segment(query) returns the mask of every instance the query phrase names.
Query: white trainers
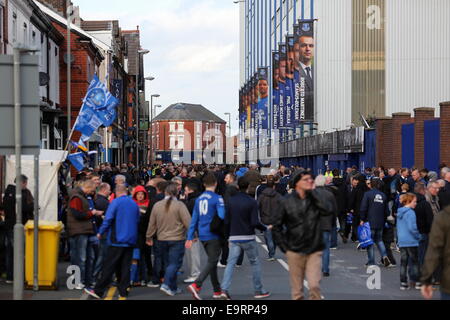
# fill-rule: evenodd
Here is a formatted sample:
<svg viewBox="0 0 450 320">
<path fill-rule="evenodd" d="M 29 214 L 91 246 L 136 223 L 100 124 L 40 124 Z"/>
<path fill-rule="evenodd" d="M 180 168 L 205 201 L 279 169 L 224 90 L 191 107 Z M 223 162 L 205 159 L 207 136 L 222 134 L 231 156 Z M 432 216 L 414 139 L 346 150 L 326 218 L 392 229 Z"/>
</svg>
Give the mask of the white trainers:
<svg viewBox="0 0 450 320">
<path fill-rule="evenodd" d="M 182 282 L 187 283 L 192 283 L 196 281 L 197 277 L 191 277 L 186 279 Z"/>
<path fill-rule="evenodd" d="M 75 287 L 75 290 L 81 290 L 85 289 L 85 285 L 81 283 L 79 284 Z"/>
<path fill-rule="evenodd" d="M 219 262 L 218 261 L 217 267 L 222 268 L 226 268 L 226 265 L 224 265 Z"/>
</svg>

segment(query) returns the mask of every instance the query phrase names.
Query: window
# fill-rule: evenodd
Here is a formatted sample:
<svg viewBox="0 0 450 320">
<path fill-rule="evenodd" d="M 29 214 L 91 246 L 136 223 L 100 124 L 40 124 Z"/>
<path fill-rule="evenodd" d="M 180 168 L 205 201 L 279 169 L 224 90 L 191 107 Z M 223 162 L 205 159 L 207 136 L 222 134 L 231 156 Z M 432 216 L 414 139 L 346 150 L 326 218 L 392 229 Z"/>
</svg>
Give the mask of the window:
<svg viewBox="0 0 450 320">
<path fill-rule="evenodd" d="M 26 23 L 24 23 L 23 28 L 23 42 L 24 44 L 28 44 L 28 28 Z"/>
<path fill-rule="evenodd" d="M 176 131 L 175 128 L 176 123 L 174 122 L 170 122 L 169 124 L 170 128 L 169 131 L 171 132 L 175 132 Z"/>
<path fill-rule="evenodd" d="M 170 135 L 169 138 L 170 144 L 169 149 L 175 149 L 176 147 L 176 136 L 174 135 Z"/>
<path fill-rule="evenodd" d="M 41 149 L 49 149 L 49 126 L 46 124 L 42 124 L 41 129 Z"/>
<path fill-rule="evenodd" d="M 177 149 L 184 149 L 184 135 L 179 135 L 178 138 L 177 145 Z"/>
<path fill-rule="evenodd" d="M 54 129 L 54 133 L 56 145 L 56 150 L 63 150 L 63 146 L 62 131 L 55 128 Z"/>
<path fill-rule="evenodd" d="M 202 123 L 200 122 L 196 122 L 196 129 L 197 133 L 201 133 L 202 129 Z"/>
<path fill-rule="evenodd" d="M 184 132 L 184 122 L 179 122 L 177 123 L 178 127 L 178 132 Z"/>
<path fill-rule="evenodd" d="M 197 134 L 196 141 L 196 148 L 197 150 L 201 150 L 202 148 L 201 139 L 201 135 L 199 134 Z"/>
<path fill-rule="evenodd" d="M 13 43 L 17 41 L 17 14 L 15 13 L 13 13 L 12 31 L 13 37 Z"/>
<path fill-rule="evenodd" d="M 159 135 L 157 135 L 156 138 L 156 149 L 159 150 Z"/>
</svg>

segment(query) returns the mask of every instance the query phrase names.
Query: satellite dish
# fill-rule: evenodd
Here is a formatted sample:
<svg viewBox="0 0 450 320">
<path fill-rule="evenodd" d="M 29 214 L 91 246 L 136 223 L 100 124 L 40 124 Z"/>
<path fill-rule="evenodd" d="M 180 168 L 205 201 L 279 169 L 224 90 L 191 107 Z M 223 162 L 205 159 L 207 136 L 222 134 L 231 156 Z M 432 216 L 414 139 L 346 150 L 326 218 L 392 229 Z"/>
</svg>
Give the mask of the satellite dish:
<svg viewBox="0 0 450 320">
<path fill-rule="evenodd" d="M 39 80 L 40 86 L 47 86 L 49 82 L 50 78 L 48 74 L 44 72 L 40 72 L 39 75 Z"/>
<path fill-rule="evenodd" d="M 68 56 L 69 56 L 66 52 L 66 54 L 64 54 L 64 61 L 67 65 L 69 60 Z M 75 58 L 73 54 L 70 54 L 70 60 L 70 64 L 73 64 L 75 60 Z"/>
</svg>

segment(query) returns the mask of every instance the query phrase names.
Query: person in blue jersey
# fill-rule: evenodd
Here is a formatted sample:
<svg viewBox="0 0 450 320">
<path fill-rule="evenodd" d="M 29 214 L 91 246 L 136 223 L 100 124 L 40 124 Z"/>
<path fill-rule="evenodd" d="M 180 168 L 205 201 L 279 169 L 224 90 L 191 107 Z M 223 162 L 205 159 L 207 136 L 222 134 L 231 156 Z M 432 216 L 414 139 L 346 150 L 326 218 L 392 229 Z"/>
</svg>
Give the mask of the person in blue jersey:
<svg viewBox="0 0 450 320">
<path fill-rule="evenodd" d="M 137 246 L 138 234 L 138 228 L 140 220 L 140 214 L 138 205 L 127 195 L 128 191 L 125 185 L 118 185 L 116 188 L 116 194 L 117 198 L 109 205 L 104 221 L 97 235 L 99 240 L 103 234 L 108 234 L 108 240 L 109 248 L 104 263 L 101 277 L 97 283 L 94 289 L 85 289 L 85 292 L 96 299 L 101 299 L 107 289 L 111 283 L 113 274 L 119 269 L 121 275 L 118 287 L 120 298 L 126 298 L 128 294 L 127 289 L 130 282 L 130 272 L 133 253 L 133 249 Z"/>
<path fill-rule="evenodd" d="M 263 225 L 260 221 L 258 210 L 258 204 L 255 199 L 248 195 L 247 191 L 250 185 L 249 180 L 244 178 L 238 180 L 239 193 L 232 197 L 229 202 L 229 206 L 225 220 L 225 224 L 229 235 L 230 250 L 227 267 L 226 266 L 222 284 L 222 292 L 221 299 L 230 300 L 229 290 L 231 286 L 232 277 L 236 263 L 242 251 L 246 254 L 250 262 L 253 274 L 254 299 L 260 299 L 269 297 L 270 293 L 264 289 L 261 279 L 261 267 L 259 259 L 258 248 L 255 231 L 256 228 L 264 232 L 273 227 Z"/>
<path fill-rule="evenodd" d="M 201 272 L 196 281 L 187 288 L 196 300 L 202 300 L 200 294 L 203 283 L 209 275 L 214 290 L 213 299 L 220 299 L 222 294 L 217 273 L 217 266 L 221 253 L 221 249 L 223 240 L 220 235 L 211 232 L 211 224 L 216 214 L 223 221 L 225 217 L 225 207 L 223 198 L 215 193 L 217 185 L 217 180 L 213 172 L 209 172 L 203 179 L 203 183 L 206 189 L 204 193 L 196 200 L 191 223 L 188 233 L 186 244 L 186 249 L 190 250 L 194 242 L 196 233 L 203 246 L 208 257 L 208 261 Z"/>
</svg>

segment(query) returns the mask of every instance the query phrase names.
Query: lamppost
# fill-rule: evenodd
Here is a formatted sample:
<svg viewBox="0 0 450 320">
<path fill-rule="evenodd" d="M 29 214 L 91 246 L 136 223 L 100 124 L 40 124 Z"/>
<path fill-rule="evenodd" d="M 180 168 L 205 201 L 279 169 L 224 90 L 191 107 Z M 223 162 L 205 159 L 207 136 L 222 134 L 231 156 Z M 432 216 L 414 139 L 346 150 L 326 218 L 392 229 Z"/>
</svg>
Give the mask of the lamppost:
<svg viewBox="0 0 450 320">
<path fill-rule="evenodd" d="M 146 148 L 146 164 L 148 164 L 150 159 L 149 153 L 150 153 L 148 146 L 150 142 L 151 138 L 148 133 L 149 128 L 148 127 L 147 134 L 147 138 L 145 142 Z M 151 77 L 145 77 L 144 80 L 147 81 L 151 81 L 155 80 L 155 77 L 149 76 Z M 148 113 L 148 117 L 150 117 L 151 110 L 148 110 L 149 114 Z"/>
<path fill-rule="evenodd" d="M 150 110 L 151 108 L 150 121 L 150 132 L 151 136 L 150 149 L 150 162 L 153 166 L 153 125 L 152 127 L 153 121 L 153 98 L 158 98 L 161 96 L 158 94 L 155 94 L 151 95 L 151 105 Z"/>
<path fill-rule="evenodd" d="M 141 49 L 142 50 L 138 50 L 138 62 L 136 80 L 135 87 L 136 97 L 136 166 L 139 167 L 139 124 L 140 126 L 139 119 L 139 105 L 140 107 L 139 100 L 139 90 L 140 64 L 141 58 L 140 60 L 141 55 L 145 55 L 151 52 L 149 50 Z"/>
</svg>

